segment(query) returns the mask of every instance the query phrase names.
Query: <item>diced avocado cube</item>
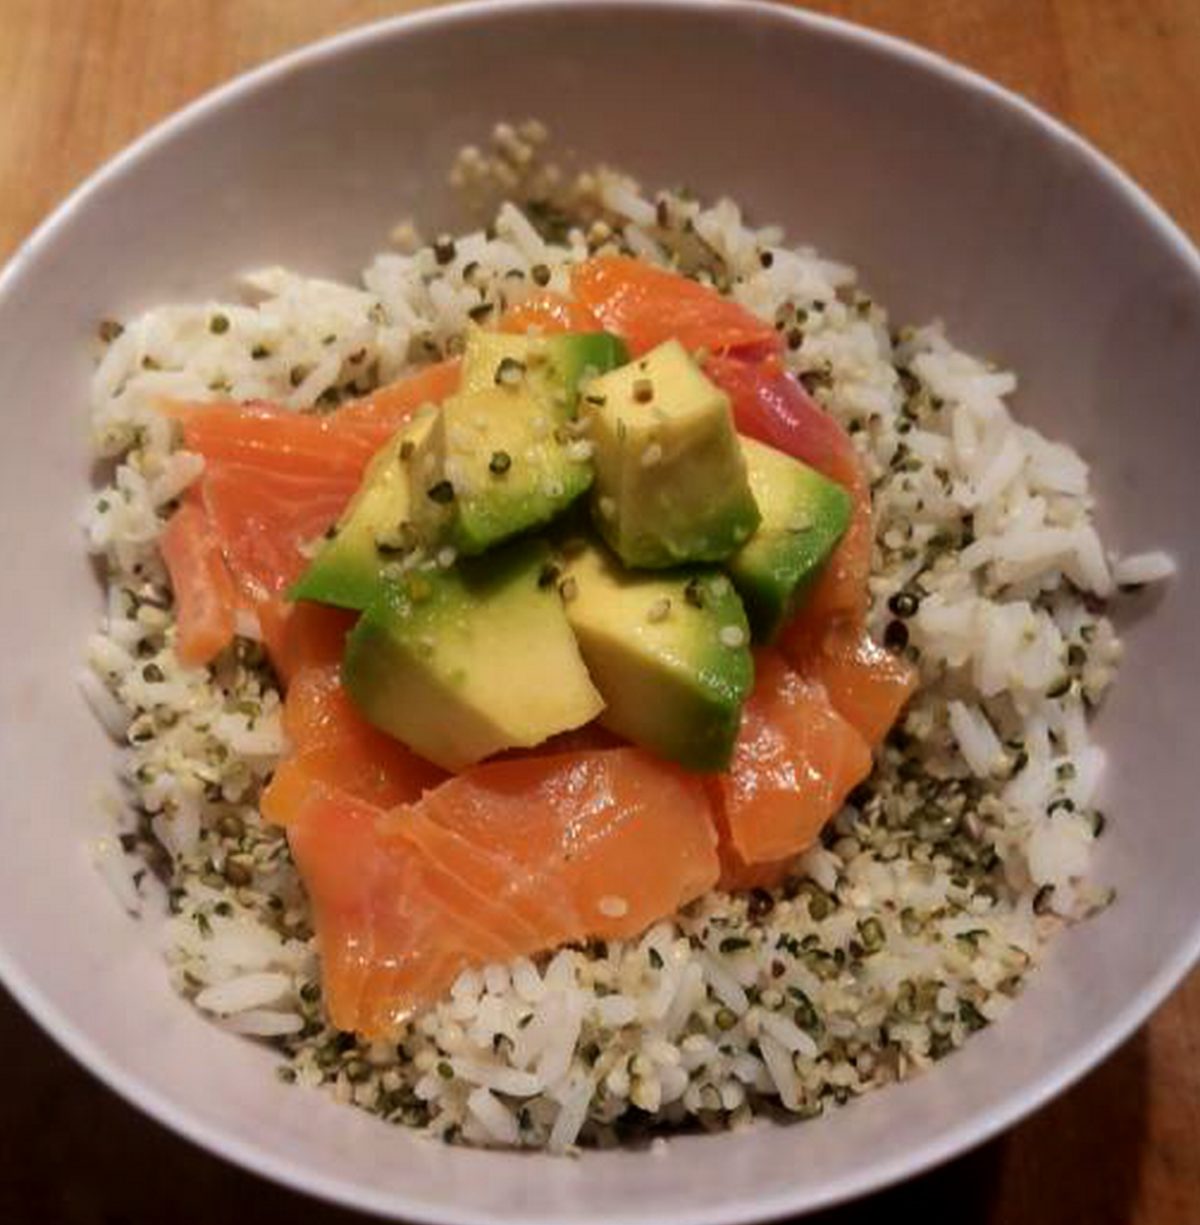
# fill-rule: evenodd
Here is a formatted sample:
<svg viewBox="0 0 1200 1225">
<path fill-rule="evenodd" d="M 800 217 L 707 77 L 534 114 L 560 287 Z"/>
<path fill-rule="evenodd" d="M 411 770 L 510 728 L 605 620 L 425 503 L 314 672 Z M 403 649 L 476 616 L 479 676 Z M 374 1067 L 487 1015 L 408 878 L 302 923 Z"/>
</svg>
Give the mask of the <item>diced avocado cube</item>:
<svg viewBox="0 0 1200 1225">
<path fill-rule="evenodd" d="M 592 503 L 594 519 L 602 535 L 627 566 L 657 569 L 694 561 L 719 561 L 731 555 L 750 538 L 760 519 L 748 482 L 743 455 L 738 445 L 728 397 L 708 380 L 682 345 L 672 339 L 634 362 L 584 384 L 581 403 L 595 448 L 596 479 Z"/>
<path fill-rule="evenodd" d="M 751 488 L 761 515 L 760 527 L 750 539 L 725 565 L 741 596 L 757 641 L 771 641 L 805 596 L 849 524 L 854 502 L 847 490 L 790 456 L 750 439 L 741 438 Z"/>
<path fill-rule="evenodd" d="M 571 415 L 575 414 L 579 382 L 585 377 L 604 373 L 629 361 L 628 351 L 620 338 L 607 332 L 567 333 L 543 337 L 477 330 L 468 335 L 463 357 L 460 386 L 463 391 L 484 391 L 522 381 Z"/>
<path fill-rule="evenodd" d="M 563 564 L 569 585 L 566 613 L 590 673 L 606 704 L 601 723 L 623 737 L 689 769 L 714 772 L 728 766 L 740 724 L 742 707 L 754 683 L 749 628 L 738 596 L 726 576 L 710 567 L 691 567 L 671 572 L 651 573 L 626 570 L 602 543 L 576 542 L 563 551 Z"/>
<path fill-rule="evenodd" d="M 550 521 L 590 487 L 593 477 L 591 446 L 568 428 L 563 413 L 540 396 L 519 385 L 458 394 L 445 401 L 413 459 L 415 517 L 424 538 L 449 544 L 461 555 L 477 555 L 510 537 Z"/>
<path fill-rule="evenodd" d="M 447 569 L 415 570 L 384 586 L 348 638 L 342 677 L 352 700 L 368 720 L 445 769 L 460 770 L 505 748 L 534 746 L 551 736 L 591 721 L 604 705 L 591 681 L 567 621 L 562 599 L 549 565 L 550 551 L 543 542 L 518 541 L 477 560 L 463 561 Z"/>
<path fill-rule="evenodd" d="M 287 593 L 289 599 L 314 601 L 360 611 L 374 598 L 384 570 L 417 547 L 416 530 L 412 522 L 411 458 L 434 426 L 434 413 L 432 409 L 421 413 L 399 430 L 370 462 L 361 487 L 315 558 Z"/>
</svg>

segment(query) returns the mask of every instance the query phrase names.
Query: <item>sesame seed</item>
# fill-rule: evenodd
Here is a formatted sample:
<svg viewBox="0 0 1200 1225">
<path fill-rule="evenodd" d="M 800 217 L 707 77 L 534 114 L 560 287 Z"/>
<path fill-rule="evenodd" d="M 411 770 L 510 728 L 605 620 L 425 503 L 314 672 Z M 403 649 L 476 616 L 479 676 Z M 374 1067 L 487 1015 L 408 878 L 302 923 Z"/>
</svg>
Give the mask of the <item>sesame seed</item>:
<svg viewBox="0 0 1200 1225">
<path fill-rule="evenodd" d="M 589 460 L 594 452 L 594 444 L 587 440 L 577 440 L 569 443 L 566 448 L 567 457 L 572 460 L 580 462 Z"/>
<path fill-rule="evenodd" d="M 437 565 L 443 569 L 448 569 L 453 565 L 457 557 L 456 551 L 453 547 L 445 546 L 439 550 L 436 556 Z"/>
<path fill-rule="evenodd" d="M 662 446 L 657 443 L 652 443 L 643 450 L 640 457 L 640 463 L 642 467 L 646 468 L 655 466 L 662 461 L 664 452 Z"/>
<path fill-rule="evenodd" d="M 722 644 L 731 648 L 737 648 L 743 646 L 746 640 L 746 632 L 738 625 L 727 625 L 722 627 L 719 632 L 719 638 Z"/>
<path fill-rule="evenodd" d="M 625 898 L 613 895 L 605 895 L 598 900 L 597 907 L 601 914 L 611 918 L 619 918 L 624 916 L 628 913 L 629 905 Z"/>
<path fill-rule="evenodd" d="M 615 500 L 609 496 L 605 495 L 600 497 L 598 505 L 601 514 L 604 518 L 609 519 L 615 518 L 617 509 Z"/>
</svg>

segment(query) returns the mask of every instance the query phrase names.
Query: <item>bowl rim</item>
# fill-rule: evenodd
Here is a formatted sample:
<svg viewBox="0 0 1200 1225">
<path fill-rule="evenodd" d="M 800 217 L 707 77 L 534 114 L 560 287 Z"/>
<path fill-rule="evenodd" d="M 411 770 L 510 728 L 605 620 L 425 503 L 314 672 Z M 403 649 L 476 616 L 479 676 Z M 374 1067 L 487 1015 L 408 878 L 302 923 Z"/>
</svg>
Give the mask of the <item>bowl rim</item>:
<svg viewBox="0 0 1200 1225">
<path fill-rule="evenodd" d="M 428 27 L 465 25 L 495 15 L 572 8 L 660 11 L 687 9 L 800 26 L 820 36 L 855 44 L 923 71 L 1007 109 L 1049 137 L 1138 212 L 1200 284 L 1200 253 L 1178 223 L 1123 169 L 1067 125 L 1016 92 L 940 54 L 897 36 L 845 20 L 766 0 L 461 0 L 354 26 L 286 52 L 219 84 L 158 122 L 103 163 L 65 197 L 15 250 L 0 273 L 0 302 L 18 287 L 59 231 L 105 187 L 189 127 L 294 72 L 341 57 L 375 41 Z M 883 1189 L 920 1174 L 982 1145 L 1072 1086 L 1130 1037 L 1200 961 L 1200 914 L 1171 957 L 1157 971 L 1146 990 L 1039 1082 L 1011 1091 L 995 1107 L 948 1134 L 887 1162 L 867 1166 L 813 1193 L 786 1190 L 748 1201 L 734 1210 L 712 1208 L 685 1215 L 673 1209 L 656 1213 L 655 1225 L 741 1225 L 819 1211 Z M 373 1189 L 282 1158 L 255 1144 L 234 1140 L 110 1058 L 21 969 L 7 951 L 0 932 L 0 983 L 58 1045 L 113 1092 L 177 1135 L 247 1171 L 324 1201 L 389 1219 L 421 1220 L 436 1225 L 498 1225 L 496 1215 Z M 577 1225 L 632 1225 L 642 1217 L 589 1211 L 575 1217 Z M 551 1221 L 547 1216 L 527 1214 L 528 1225 Z"/>
</svg>

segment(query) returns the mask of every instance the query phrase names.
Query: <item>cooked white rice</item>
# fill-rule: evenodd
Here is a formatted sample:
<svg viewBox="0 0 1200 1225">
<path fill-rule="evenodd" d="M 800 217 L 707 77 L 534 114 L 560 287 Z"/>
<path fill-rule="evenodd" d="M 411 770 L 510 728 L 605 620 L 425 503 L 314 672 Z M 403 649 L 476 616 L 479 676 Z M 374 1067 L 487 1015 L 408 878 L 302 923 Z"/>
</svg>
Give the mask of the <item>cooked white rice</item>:
<svg viewBox="0 0 1200 1225">
<path fill-rule="evenodd" d="M 569 1148 L 677 1125 L 732 1126 L 779 1107 L 802 1117 L 927 1067 L 1008 1008 L 1051 934 L 1108 899 L 1089 879 L 1089 857 L 1103 822 L 1093 805 L 1104 755 L 1089 739 L 1086 717 L 1110 683 L 1121 649 L 1101 604 L 1118 588 L 1166 578 L 1173 563 L 1160 552 L 1113 560 L 1094 532 L 1087 466 L 1075 452 L 1012 419 L 1016 376 L 956 349 L 940 324 L 892 333 L 885 311 L 859 290 L 853 270 L 746 224 L 732 200 L 706 207 L 679 192 L 647 197 L 631 179 L 601 169 L 570 185 L 535 155 L 544 129 L 500 127 L 489 151 L 466 151 L 454 178 L 480 204 L 499 188 L 527 205 L 501 204 L 490 228 L 424 247 L 408 223 L 353 287 L 272 268 L 247 276 L 239 302 L 163 306 L 106 333 L 91 395 L 96 447 L 116 468 L 86 515 L 90 546 L 108 563 L 107 615 L 89 644 L 84 693 L 122 748 L 120 843 L 104 842 L 96 858 L 125 908 L 153 912 L 178 989 L 225 1028 L 273 1041 L 288 1059 L 279 1072 L 380 1114 L 467 1143 Z M 865 783 L 779 894 L 712 895 L 633 942 L 563 949 L 546 959 L 464 973 L 444 1001 L 413 1021 L 393 1044 L 365 1044 L 324 1024 L 307 904 L 281 834 L 259 821 L 256 798 L 284 745 L 278 692 L 251 625 L 211 670 L 184 669 L 173 656 L 174 619 L 156 539 L 175 499 L 203 466 L 181 450 L 155 401 L 265 398 L 302 410 L 364 392 L 460 345 L 464 329 L 543 284 L 565 289 L 567 264 L 597 251 L 623 250 L 697 275 L 780 327 L 790 365 L 852 435 L 872 480 L 876 543 L 871 590 L 874 633 L 918 662 L 923 687 Z"/>
</svg>

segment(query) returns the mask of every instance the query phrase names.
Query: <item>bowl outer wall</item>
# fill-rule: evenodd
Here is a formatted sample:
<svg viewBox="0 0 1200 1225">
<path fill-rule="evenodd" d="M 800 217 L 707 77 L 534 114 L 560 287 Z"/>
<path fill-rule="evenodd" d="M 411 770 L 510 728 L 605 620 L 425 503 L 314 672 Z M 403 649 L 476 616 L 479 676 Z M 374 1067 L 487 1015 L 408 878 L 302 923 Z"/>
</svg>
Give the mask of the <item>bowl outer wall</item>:
<svg viewBox="0 0 1200 1225">
<path fill-rule="evenodd" d="M 454 1222 L 742 1221 L 814 1209 L 908 1175 L 986 1138 L 1071 1082 L 1130 1032 L 1194 962 L 1200 937 L 1194 870 L 1200 851 L 1189 762 L 1197 660 L 1188 612 L 1197 602 L 1192 479 L 1200 348 L 1200 268 L 1191 246 L 1135 187 L 1077 138 L 996 86 L 897 41 L 811 15 L 744 3 L 616 3 L 464 5 L 355 31 L 253 72 L 162 125 L 93 177 L 16 255 L 0 284 L 0 372 L 9 397 L 0 504 L 11 594 L 0 617 L 13 648 L 0 678 L 0 769 L 6 852 L 0 871 L 0 972 L 28 1009 L 88 1067 L 164 1123 L 251 1169 L 332 1199 L 397 1217 Z M 96 320 L 161 301 L 218 295 L 244 266 L 279 262 L 322 274 L 352 275 L 403 213 L 447 229 L 455 211 L 444 185 L 450 153 L 504 116 L 545 116 L 583 162 L 605 158 L 655 183 L 685 182 L 706 196 L 726 191 L 827 254 L 853 263 L 896 320 L 949 319 L 956 340 L 1020 371 L 1020 416 L 1077 446 L 1094 465 L 1104 531 L 1117 548 L 1170 547 L 1183 569 L 1150 618 L 1130 627 L 1126 672 L 1099 724 L 1110 761 L 1104 800 L 1113 817 L 1100 868 L 1121 893 L 1120 904 L 1061 941 L 1013 1015 L 921 1080 L 869 1097 L 813 1126 L 673 1141 L 665 1156 L 615 1151 L 576 1162 L 431 1147 L 326 1100 L 276 1084 L 267 1053 L 219 1033 L 171 995 L 151 933 L 122 916 L 91 866 L 85 838 L 102 830 L 95 799 L 111 771 L 111 752 L 75 691 L 76 664 L 100 603 L 77 529 L 88 473 L 85 387 Z"/>
</svg>

